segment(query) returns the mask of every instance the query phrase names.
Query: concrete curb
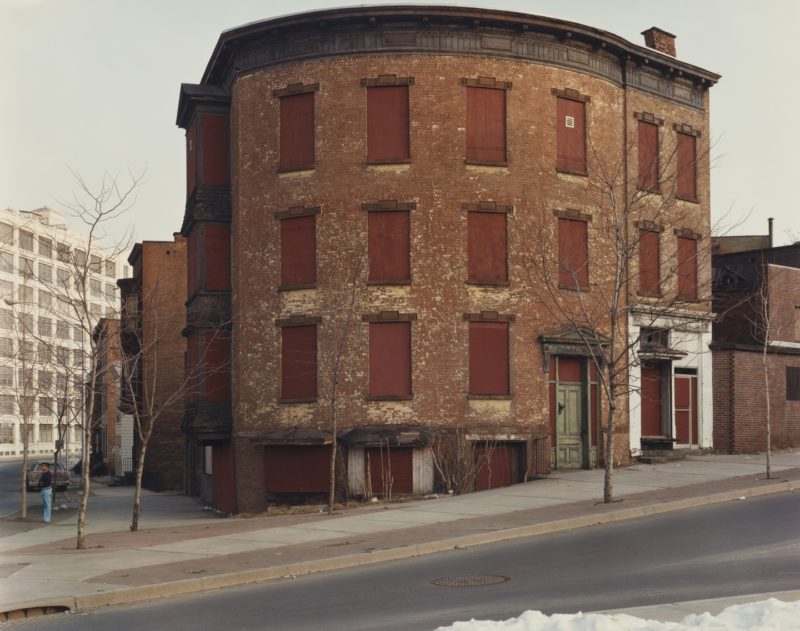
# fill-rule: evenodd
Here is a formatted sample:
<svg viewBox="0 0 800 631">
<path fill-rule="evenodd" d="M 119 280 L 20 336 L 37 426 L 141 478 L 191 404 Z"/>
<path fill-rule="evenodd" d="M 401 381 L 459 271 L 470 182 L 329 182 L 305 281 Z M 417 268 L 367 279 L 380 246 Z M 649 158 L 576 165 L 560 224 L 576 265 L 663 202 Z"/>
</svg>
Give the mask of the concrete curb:
<svg viewBox="0 0 800 631">
<path fill-rule="evenodd" d="M 396 548 L 359 553 L 326 559 L 307 561 L 285 565 L 127 588 L 105 592 L 10 605 L 3 608 L 8 611 L 64 605 L 74 611 L 82 611 L 107 606 L 127 604 L 207 592 L 227 588 L 336 570 L 360 567 L 432 554 L 449 550 L 466 548 L 586 527 L 619 522 L 641 517 L 661 514 L 765 495 L 775 494 L 800 489 L 800 481 L 784 481 L 761 487 L 735 490 L 708 495 L 674 500 L 632 508 L 622 508 L 605 513 L 564 519 L 521 527 L 455 537 Z"/>
</svg>

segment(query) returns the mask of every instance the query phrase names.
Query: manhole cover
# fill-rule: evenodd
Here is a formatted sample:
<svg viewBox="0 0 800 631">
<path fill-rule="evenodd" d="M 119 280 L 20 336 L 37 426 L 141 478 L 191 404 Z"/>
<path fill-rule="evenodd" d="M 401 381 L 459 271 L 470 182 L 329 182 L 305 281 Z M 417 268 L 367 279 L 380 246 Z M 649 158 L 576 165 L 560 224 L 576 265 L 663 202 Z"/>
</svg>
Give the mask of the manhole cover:
<svg viewBox="0 0 800 631">
<path fill-rule="evenodd" d="M 493 585 L 503 583 L 509 581 L 511 577 L 496 575 L 472 575 L 468 576 L 453 576 L 437 578 L 430 582 L 434 585 L 445 587 L 475 587 Z"/>
</svg>

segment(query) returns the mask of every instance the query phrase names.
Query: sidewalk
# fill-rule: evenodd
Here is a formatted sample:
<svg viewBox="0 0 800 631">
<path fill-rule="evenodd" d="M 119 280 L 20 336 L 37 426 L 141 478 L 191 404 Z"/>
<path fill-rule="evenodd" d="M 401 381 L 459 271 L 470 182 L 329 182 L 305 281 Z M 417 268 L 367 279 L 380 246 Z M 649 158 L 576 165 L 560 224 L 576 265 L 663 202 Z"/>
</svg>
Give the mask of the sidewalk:
<svg viewBox="0 0 800 631">
<path fill-rule="evenodd" d="M 74 550 L 77 518 L 74 510 L 55 512 L 53 524 L 0 520 L 0 613 L 29 607 L 60 606 L 76 610 L 205 591 L 236 585 L 412 557 L 435 552 L 661 513 L 800 488 L 800 449 L 773 455 L 774 480 L 764 480 L 763 456 L 696 455 L 675 463 L 631 466 L 615 473 L 615 496 L 624 500 L 608 505 L 601 502 L 603 470 L 558 471 L 546 479 L 468 495 L 384 505 L 371 504 L 334 514 L 266 515 L 253 518 L 221 518 L 191 499 L 180 495 L 144 493 L 139 533 L 128 532 L 133 488 L 93 485 L 87 522 L 87 550 Z M 28 514 L 39 516 L 36 495 Z M 49 594 L 45 601 L 31 597 L 35 594 Z"/>
</svg>

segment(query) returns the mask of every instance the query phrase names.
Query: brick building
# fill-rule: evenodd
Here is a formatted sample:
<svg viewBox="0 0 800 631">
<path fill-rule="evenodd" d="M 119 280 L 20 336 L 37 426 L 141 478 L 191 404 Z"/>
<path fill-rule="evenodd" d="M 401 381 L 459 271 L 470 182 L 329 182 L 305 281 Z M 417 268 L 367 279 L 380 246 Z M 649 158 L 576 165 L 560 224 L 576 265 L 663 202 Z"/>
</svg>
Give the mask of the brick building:
<svg viewBox="0 0 800 631">
<path fill-rule="evenodd" d="M 185 486 L 186 440 L 181 430 L 186 392 L 185 361 L 185 340 L 182 334 L 186 311 L 186 242 L 180 235 L 176 234 L 173 241 L 146 241 L 135 244 L 128 259 L 134 276 L 118 281 L 121 291 L 121 342 L 123 352 L 133 375 L 133 386 L 139 406 L 143 427 L 153 418 L 153 433 L 146 451 L 142 483 L 145 487 L 155 490 L 183 490 Z M 134 421 L 130 392 L 123 380 L 122 405 L 123 417 Z M 142 443 L 134 426 L 134 468 Z"/>
<path fill-rule="evenodd" d="M 601 305 L 612 280 L 606 209 L 592 197 L 604 173 L 620 173 L 603 198 L 638 200 L 624 227 L 638 244 L 625 272 L 632 277 L 619 309 L 635 305 L 620 327 L 632 344 L 633 369 L 624 374 L 638 395 L 620 411 L 617 461 L 639 454 L 645 437 L 692 445 L 711 445 L 709 254 L 708 91 L 719 76 L 675 59 L 674 36 L 654 28 L 644 33 L 653 48 L 640 47 L 602 30 L 554 19 L 483 9 L 383 6 L 313 12 L 251 24 L 223 33 L 199 85 L 181 85 L 177 123 L 186 130 L 187 202 L 182 231 L 188 243 L 187 366 L 205 365 L 210 378 L 193 390 L 184 422 L 208 498 L 223 511 L 259 510 L 270 496 L 326 492 L 334 409 L 343 453 L 340 473 L 355 494 L 384 486 L 390 476 L 395 493 L 431 492 L 441 471 L 434 457 L 438 436 L 456 433 L 487 453 L 490 473 L 478 472 L 477 488 L 517 482 L 555 467 L 595 466 L 602 461 L 601 390 L 578 331 L 558 326 L 552 317 L 554 304 Z M 215 332 L 230 328 L 230 342 Z"/>
<path fill-rule="evenodd" d="M 766 393 L 769 392 L 772 448 L 800 446 L 800 243 L 773 248 L 771 235 L 763 237 L 730 237 L 717 239 L 716 250 L 725 253 L 714 255 L 714 306 L 720 317 L 713 326 L 714 398 L 714 443 L 716 448 L 732 453 L 750 453 L 764 451 L 766 444 Z M 767 366 L 769 388 L 764 379 L 764 360 Z M 747 247 L 760 241 L 765 247 Z M 767 344 L 766 359 L 763 354 L 765 340 Z"/>
</svg>

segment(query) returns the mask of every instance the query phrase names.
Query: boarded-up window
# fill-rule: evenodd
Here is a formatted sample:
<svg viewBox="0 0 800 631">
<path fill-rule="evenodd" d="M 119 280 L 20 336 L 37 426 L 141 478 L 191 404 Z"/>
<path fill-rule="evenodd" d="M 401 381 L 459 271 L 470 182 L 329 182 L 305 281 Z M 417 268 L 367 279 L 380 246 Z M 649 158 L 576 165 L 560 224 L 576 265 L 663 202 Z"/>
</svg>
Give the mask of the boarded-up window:
<svg viewBox="0 0 800 631">
<path fill-rule="evenodd" d="M 368 212 L 368 221 L 369 281 L 375 283 L 405 283 L 410 282 L 410 211 L 391 211 L 389 212 Z"/>
<path fill-rule="evenodd" d="M 697 240 L 690 238 L 678 237 L 677 251 L 678 261 L 678 297 L 684 299 L 693 300 L 697 300 Z"/>
<path fill-rule="evenodd" d="M 468 212 L 468 282 L 483 284 L 504 284 L 508 282 L 507 261 L 507 235 L 506 214 L 501 212 Z"/>
<path fill-rule="evenodd" d="M 281 97 L 280 102 L 280 170 L 285 171 L 307 169 L 313 168 L 315 163 L 314 108 L 314 92 L 298 94 Z"/>
<path fill-rule="evenodd" d="M 396 162 L 407 162 L 410 158 L 409 127 L 409 93 L 408 86 L 380 86 L 367 88 L 367 162 L 387 163 Z"/>
<path fill-rule="evenodd" d="M 693 135 L 677 132 L 677 187 L 676 194 L 678 198 L 692 201 L 696 201 L 697 197 L 697 175 L 696 152 L 696 139 Z"/>
<path fill-rule="evenodd" d="M 638 149 L 638 188 L 647 191 L 658 191 L 658 126 L 655 124 L 639 120 L 637 141 Z"/>
<path fill-rule="evenodd" d="M 473 395 L 508 395 L 510 391 L 509 369 L 508 322 L 469 322 L 469 393 Z"/>
<path fill-rule="evenodd" d="M 197 141 L 196 122 L 193 122 L 186 133 L 186 148 L 187 182 L 187 197 L 193 193 L 196 187 L 197 177 Z"/>
<path fill-rule="evenodd" d="M 369 395 L 374 398 L 406 398 L 411 396 L 411 322 L 374 322 L 369 324 Z"/>
<path fill-rule="evenodd" d="M 281 398 L 290 400 L 303 399 L 315 399 L 317 395 L 317 336 L 316 325 L 299 326 L 282 328 L 282 367 Z"/>
<path fill-rule="evenodd" d="M 506 91 L 502 89 L 475 87 L 467 87 L 467 113 L 466 134 L 467 144 L 466 157 L 468 161 L 480 163 L 501 164 L 506 162 Z"/>
<path fill-rule="evenodd" d="M 198 341 L 198 337 L 196 334 L 187 336 L 186 351 L 184 363 L 186 386 L 185 400 L 188 404 L 199 399 L 199 393 L 197 387 L 198 380 L 197 377 L 199 371 L 197 347 Z"/>
<path fill-rule="evenodd" d="M 192 297 L 196 292 L 199 286 L 199 261 L 200 227 L 195 225 L 188 236 L 187 243 L 187 289 L 188 297 Z"/>
<path fill-rule="evenodd" d="M 558 223 L 559 284 L 563 288 L 578 289 L 587 287 L 589 282 L 588 235 L 587 222 L 583 221 L 564 218 L 559 218 Z"/>
<path fill-rule="evenodd" d="M 587 173 L 586 158 L 585 102 L 557 97 L 557 118 L 556 122 L 557 140 L 557 170 L 570 173 L 583 174 Z"/>
<path fill-rule="evenodd" d="M 315 215 L 289 217 L 281 219 L 281 288 L 294 288 L 313 287 L 316 282 L 316 232 L 315 227 L 316 219 Z"/>
<path fill-rule="evenodd" d="M 371 493 L 375 496 L 387 497 L 393 494 L 413 494 L 413 448 L 392 448 L 384 447 L 382 448 L 369 448 L 365 450 L 365 474 L 368 473 Z"/>
<path fill-rule="evenodd" d="M 793 401 L 800 401 L 800 367 L 786 367 L 786 399 Z"/>
<path fill-rule="evenodd" d="M 230 399 L 229 345 L 227 336 L 217 332 L 205 334 L 205 398 L 209 401 L 224 401 Z"/>
<path fill-rule="evenodd" d="M 229 185 L 229 143 L 228 120 L 223 116 L 204 116 L 203 121 L 203 183 L 207 185 Z"/>
<path fill-rule="evenodd" d="M 226 224 L 205 224 L 204 228 L 205 288 L 210 291 L 222 291 L 230 289 L 230 226 Z"/>
<path fill-rule="evenodd" d="M 319 445 L 310 446 L 283 445 L 264 447 L 264 490 L 269 493 L 326 493 L 329 489 L 331 447 Z"/>
<path fill-rule="evenodd" d="M 651 295 L 655 296 L 660 294 L 660 236 L 659 232 L 639 229 L 639 293 L 645 295 Z"/>
</svg>

